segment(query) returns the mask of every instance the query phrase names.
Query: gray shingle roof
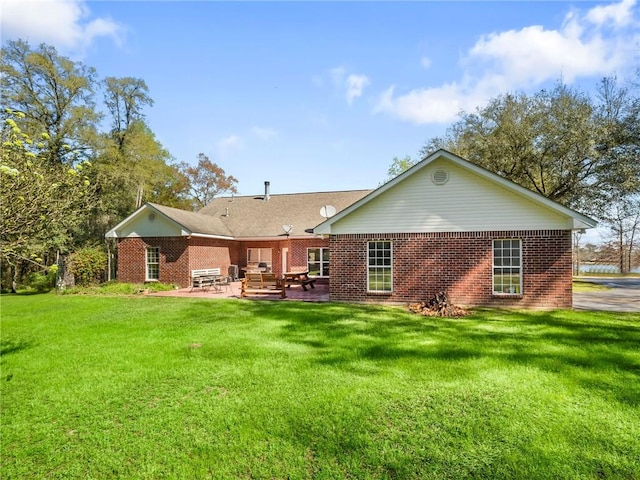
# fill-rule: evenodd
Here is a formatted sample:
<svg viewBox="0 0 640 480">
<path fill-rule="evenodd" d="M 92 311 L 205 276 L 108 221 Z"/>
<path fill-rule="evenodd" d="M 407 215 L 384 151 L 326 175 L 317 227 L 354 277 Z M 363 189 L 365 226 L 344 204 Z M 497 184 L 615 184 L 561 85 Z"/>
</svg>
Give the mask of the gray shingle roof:
<svg viewBox="0 0 640 480">
<path fill-rule="evenodd" d="M 325 220 L 320 213 L 322 207 L 330 205 L 335 207 L 338 212 L 369 194 L 372 190 L 354 190 L 346 191 L 287 194 L 271 194 L 268 200 L 264 200 L 264 196 L 246 196 L 224 197 L 215 198 L 211 203 L 199 211 L 196 215 L 208 217 L 219 225 L 219 221 L 235 238 L 273 237 L 286 235 L 281 225 L 293 225 L 291 236 L 312 236 L 304 230 L 311 229 Z"/>
<path fill-rule="evenodd" d="M 218 218 L 202 215 L 198 213 L 183 210 L 158 204 L 148 203 L 148 205 L 152 207 L 193 233 L 222 236 L 232 236 L 232 234 L 224 224 Z"/>
</svg>

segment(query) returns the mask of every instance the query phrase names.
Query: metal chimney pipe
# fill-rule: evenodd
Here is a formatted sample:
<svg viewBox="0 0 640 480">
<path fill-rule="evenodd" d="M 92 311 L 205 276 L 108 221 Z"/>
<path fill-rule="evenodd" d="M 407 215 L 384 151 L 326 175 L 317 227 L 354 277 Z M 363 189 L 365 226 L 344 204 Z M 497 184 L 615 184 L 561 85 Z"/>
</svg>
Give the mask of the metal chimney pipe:
<svg viewBox="0 0 640 480">
<path fill-rule="evenodd" d="M 270 197 L 270 183 L 269 181 L 265 181 L 264 184 L 265 192 L 264 197 L 264 201 L 268 201 Z"/>
</svg>

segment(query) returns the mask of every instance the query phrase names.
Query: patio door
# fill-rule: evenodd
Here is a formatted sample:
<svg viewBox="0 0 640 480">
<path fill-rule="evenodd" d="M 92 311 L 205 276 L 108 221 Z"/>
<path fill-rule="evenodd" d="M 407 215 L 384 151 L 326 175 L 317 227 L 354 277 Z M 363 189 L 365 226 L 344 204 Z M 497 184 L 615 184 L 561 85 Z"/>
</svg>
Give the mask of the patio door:
<svg viewBox="0 0 640 480">
<path fill-rule="evenodd" d="M 284 247 L 281 252 L 282 262 L 282 273 L 287 272 L 289 271 L 288 266 L 288 247 Z"/>
</svg>

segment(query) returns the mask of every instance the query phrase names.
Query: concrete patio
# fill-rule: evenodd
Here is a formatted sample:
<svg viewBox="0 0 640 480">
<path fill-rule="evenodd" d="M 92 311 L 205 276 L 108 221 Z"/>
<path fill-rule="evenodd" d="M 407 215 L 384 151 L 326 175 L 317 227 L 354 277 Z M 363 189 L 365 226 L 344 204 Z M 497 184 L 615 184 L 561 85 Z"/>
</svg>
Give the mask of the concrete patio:
<svg viewBox="0 0 640 480">
<path fill-rule="evenodd" d="M 233 282 L 228 286 L 223 286 L 219 289 L 209 288 L 185 288 L 161 292 L 150 293 L 149 296 L 157 296 L 211 299 L 232 298 L 240 299 L 241 285 L 241 281 Z M 314 288 L 309 288 L 305 292 L 300 285 L 293 285 L 286 289 L 286 298 L 282 299 L 273 295 L 249 295 L 244 298 L 248 300 L 266 300 L 285 301 L 289 300 L 315 302 L 329 301 L 329 288 L 328 284 L 316 284 Z"/>
<path fill-rule="evenodd" d="M 622 279 L 602 279 L 590 278 L 586 280 L 610 286 L 612 290 L 599 292 L 575 292 L 573 296 L 574 300 L 573 309 L 578 310 L 611 311 L 626 312 L 640 312 L 640 278 Z M 216 299 L 233 298 L 240 299 L 241 281 L 231 283 L 228 288 L 224 286 L 219 290 L 212 288 L 185 288 L 162 292 L 150 293 L 149 296 L 163 297 L 176 297 L 210 299 Z M 323 302 L 329 301 L 329 284 L 316 283 L 315 287 L 304 291 L 300 285 L 294 285 L 286 289 L 287 298 L 283 299 L 272 295 L 251 295 L 244 298 L 248 300 L 257 300 Z"/>
</svg>

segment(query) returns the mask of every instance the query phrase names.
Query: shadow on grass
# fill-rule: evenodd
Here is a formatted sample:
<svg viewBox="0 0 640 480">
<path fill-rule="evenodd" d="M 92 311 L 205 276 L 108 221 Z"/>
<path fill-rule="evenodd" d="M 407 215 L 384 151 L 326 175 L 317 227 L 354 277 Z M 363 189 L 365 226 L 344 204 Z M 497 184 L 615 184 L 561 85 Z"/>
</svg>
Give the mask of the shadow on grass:
<svg viewBox="0 0 640 480">
<path fill-rule="evenodd" d="M 273 304 L 258 302 L 247 305 L 250 321 L 278 321 L 282 323 L 280 334 L 286 341 L 306 346 L 312 350 L 311 358 L 320 365 L 335 367 L 366 375 L 376 374 L 377 369 L 363 368 L 363 362 L 386 367 L 411 368 L 410 363 L 429 362 L 423 366 L 433 369 L 433 362 L 442 362 L 438 375 L 474 376 L 487 366 L 474 359 L 491 360 L 503 365 L 523 365 L 560 375 L 565 380 L 633 405 L 640 405 L 640 355 L 636 346 L 640 343 L 640 322 L 637 316 L 563 311 L 539 312 L 479 311 L 468 317 L 456 319 L 433 318 L 410 314 L 399 308 L 334 304 L 310 305 L 292 302 Z"/>
<path fill-rule="evenodd" d="M 640 343 L 640 318 L 631 314 L 614 314 L 603 312 L 548 311 L 542 312 L 479 310 L 467 317 L 453 319 L 426 317 L 409 313 L 398 307 L 328 303 L 312 304 L 301 302 L 243 302 L 240 309 L 236 301 L 220 301 L 212 308 L 211 302 L 193 302 L 184 322 L 209 323 L 233 333 L 236 350 L 250 356 L 271 355 L 268 345 L 256 350 L 256 334 L 280 339 L 291 344 L 305 347 L 304 361 L 316 362 L 321 367 L 338 368 L 356 375 L 371 376 L 386 370 L 428 371 L 436 378 L 456 380 L 480 375 L 488 368 L 531 367 L 560 376 L 562 380 L 632 405 L 640 405 L 640 355 L 636 346 Z M 221 356 L 217 350 L 212 355 Z"/>
<path fill-rule="evenodd" d="M 0 358 L 12 354 L 17 353 L 28 348 L 32 347 L 32 342 L 28 341 L 20 340 L 6 339 L 2 339 L 0 346 Z"/>
</svg>

